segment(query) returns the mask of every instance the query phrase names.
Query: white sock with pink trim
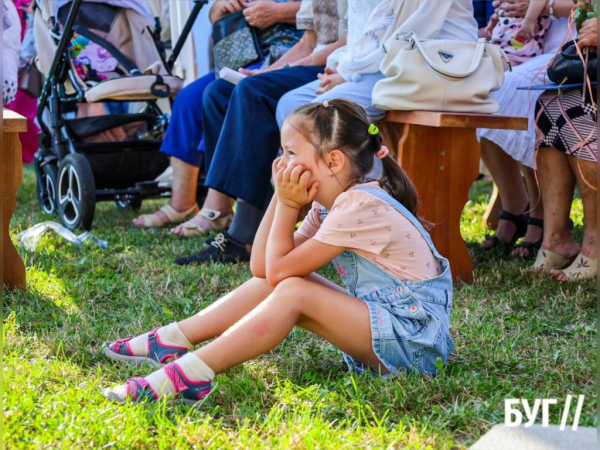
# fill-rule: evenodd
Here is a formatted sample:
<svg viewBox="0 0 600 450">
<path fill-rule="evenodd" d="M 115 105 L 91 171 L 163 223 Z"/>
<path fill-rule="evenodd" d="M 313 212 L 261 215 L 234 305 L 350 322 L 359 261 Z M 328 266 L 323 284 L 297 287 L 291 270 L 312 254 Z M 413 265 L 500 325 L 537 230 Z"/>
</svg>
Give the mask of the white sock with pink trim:
<svg viewBox="0 0 600 450">
<path fill-rule="evenodd" d="M 175 361 L 188 379 L 192 381 L 211 381 L 215 376 L 214 371 L 197 356 L 193 353 L 189 353 Z M 145 377 L 145 379 L 160 397 L 167 395 L 176 393 L 175 387 L 163 368 L 162 368 Z M 113 389 L 114 391 L 124 398 L 126 397 L 126 387 L 123 385 Z"/>
<path fill-rule="evenodd" d="M 170 324 L 157 330 L 158 335 L 161 343 L 165 345 L 183 347 L 190 349 L 192 345 L 183 333 L 176 322 Z M 129 347 L 135 356 L 145 356 L 148 352 L 148 338 L 149 332 L 134 338 L 129 341 Z"/>
</svg>

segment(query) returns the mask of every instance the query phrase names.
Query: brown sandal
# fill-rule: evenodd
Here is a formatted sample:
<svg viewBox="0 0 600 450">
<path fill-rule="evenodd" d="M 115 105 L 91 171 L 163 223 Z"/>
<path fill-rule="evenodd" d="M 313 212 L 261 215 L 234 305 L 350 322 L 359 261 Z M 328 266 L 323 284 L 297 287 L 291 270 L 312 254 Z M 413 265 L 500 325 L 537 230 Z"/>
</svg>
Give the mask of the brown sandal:
<svg viewBox="0 0 600 450">
<path fill-rule="evenodd" d="M 207 208 L 202 208 L 198 214 L 211 222 L 211 231 L 221 231 L 227 229 L 231 224 L 233 217 L 233 212 L 223 217 L 220 211 Z M 201 236 L 209 233 L 205 231 L 197 224 L 191 220 L 182 224 L 182 234 L 179 236 L 187 238 Z"/>
<path fill-rule="evenodd" d="M 181 212 L 176 211 L 170 204 L 166 204 L 158 210 L 166 215 L 169 221 L 165 223 L 161 219 L 157 214 L 157 212 L 150 214 L 145 214 L 140 216 L 143 221 L 143 225 L 132 225 L 134 226 L 142 228 L 161 227 L 172 224 L 177 224 L 184 221 L 189 216 L 195 214 L 198 209 L 197 204 L 185 211 Z"/>
</svg>

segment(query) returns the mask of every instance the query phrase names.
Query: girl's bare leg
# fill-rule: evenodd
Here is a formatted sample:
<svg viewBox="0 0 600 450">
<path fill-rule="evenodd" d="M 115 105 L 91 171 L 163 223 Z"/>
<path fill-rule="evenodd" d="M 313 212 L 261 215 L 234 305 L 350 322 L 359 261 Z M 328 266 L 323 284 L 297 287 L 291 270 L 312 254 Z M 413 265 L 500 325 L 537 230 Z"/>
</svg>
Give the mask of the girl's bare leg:
<svg viewBox="0 0 600 450">
<path fill-rule="evenodd" d="M 296 325 L 306 329 L 322 337 L 349 355 L 383 373 L 388 373 L 387 369 L 375 354 L 372 345 L 370 318 L 368 307 L 364 302 L 311 280 L 303 278 L 290 278 L 283 281 L 257 306 L 215 340 L 197 350 L 195 354 L 217 374 L 227 369 L 263 354 L 279 345 Z"/>
<path fill-rule="evenodd" d="M 219 336 L 254 309 L 270 295 L 275 290 L 265 279 L 254 277 L 233 291 L 218 300 L 197 314 L 178 323 L 181 330 L 187 339 L 193 344 L 199 343 Z M 311 282 L 344 293 L 343 289 L 322 277 L 313 273 L 305 278 Z"/>
</svg>

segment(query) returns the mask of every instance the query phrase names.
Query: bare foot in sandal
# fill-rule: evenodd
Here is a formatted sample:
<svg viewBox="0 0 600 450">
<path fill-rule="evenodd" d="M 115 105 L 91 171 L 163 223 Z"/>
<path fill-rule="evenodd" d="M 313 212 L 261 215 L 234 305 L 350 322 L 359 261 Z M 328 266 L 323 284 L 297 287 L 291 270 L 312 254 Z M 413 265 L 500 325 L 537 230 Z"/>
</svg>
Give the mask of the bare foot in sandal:
<svg viewBox="0 0 600 450">
<path fill-rule="evenodd" d="M 571 265 L 561 270 L 551 270 L 550 272 L 553 277 L 559 281 L 563 282 L 589 279 L 597 277 L 597 244 L 595 238 L 585 237 L 581 250 L 574 259 Z"/>
<path fill-rule="evenodd" d="M 198 214 L 188 221 L 170 230 L 172 234 L 182 237 L 194 237 L 206 234 L 213 230 L 218 231 L 226 230 L 232 222 L 233 216 L 231 212 L 225 215 L 223 215 L 220 211 L 207 208 L 203 208 Z"/>
<path fill-rule="evenodd" d="M 184 221 L 184 220 L 198 211 L 197 205 L 195 204 L 189 208 L 180 211 L 169 204 L 165 205 L 157 211 L 151 214 L 144 214 L 133 220 L 133 225 L 137 227 L 143 227 L 147 228 L 152 227 L 162 227 L 169 224 L 176 224 Z"/>
<path fill-rule="evenodd" d="M 561 269 L 568 265 L 580 251 L 580 247 L 569 233 L 564 236 L 560 236 L 553 234 L 546 236 L 540 250 L 537 255 L 534 265 L 530 266 L 529 270 L 534 271 L 540 270 L 548 272 L 553 269 Z"/>
<path fill-rule="evenodd" d="M 233 201 L 230 197 L 210 188 L 201 211 L 194 217 L 183 224 L 171 229 L 171 234 L 183 237 L 193 237 L 208 233 L 213 230 L 220 231 L 229 227 L 233 216 L 232 211 Z"/>
</svg>

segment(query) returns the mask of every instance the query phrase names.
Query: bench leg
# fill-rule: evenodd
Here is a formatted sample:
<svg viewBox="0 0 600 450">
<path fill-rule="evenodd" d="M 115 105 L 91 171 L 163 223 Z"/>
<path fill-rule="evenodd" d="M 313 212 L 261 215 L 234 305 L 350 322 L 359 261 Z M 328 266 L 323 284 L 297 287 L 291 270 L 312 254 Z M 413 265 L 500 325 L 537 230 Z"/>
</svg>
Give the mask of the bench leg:
<svg viewBox="0 0 600 450">
<path fill-rule="evenodd" d="M 454 279 L 471 283 L 473 274 L 473 265 L 465 243 L 460 232 L 460 218 L 468 197 L 469 188 L 478 175 L 479 169 L 480 149 L 475 134 L 475 128 L 439 128 L 416 125 L 399 125 L 402 132 L 398 147 L 398 161 L 415 185 L 418 191 L 420 204 L 419 214 L 436 225 L 429 231 L 439 253 L 449 259 Z"/>
<path fill-rule="evenodd" d="M 2 209 L 0 219 L 2 226 L 0 237 L 0 248 L 2 255 L 2 264 L 0 272 L 2 276 L 2 282 L 6 284 L 8 288 L 17 288 L 26 289 L 26 275 L 24 263 L 9 237 L 9 223 L 16 207 L 16 193 L 23 180 L 21 146 L 17 132 L 7 133 L 6 131 L 3 135 L 3 148 L 0 154 L 0 193 L 2 197 L 0 206 Z"/>
</svg>

